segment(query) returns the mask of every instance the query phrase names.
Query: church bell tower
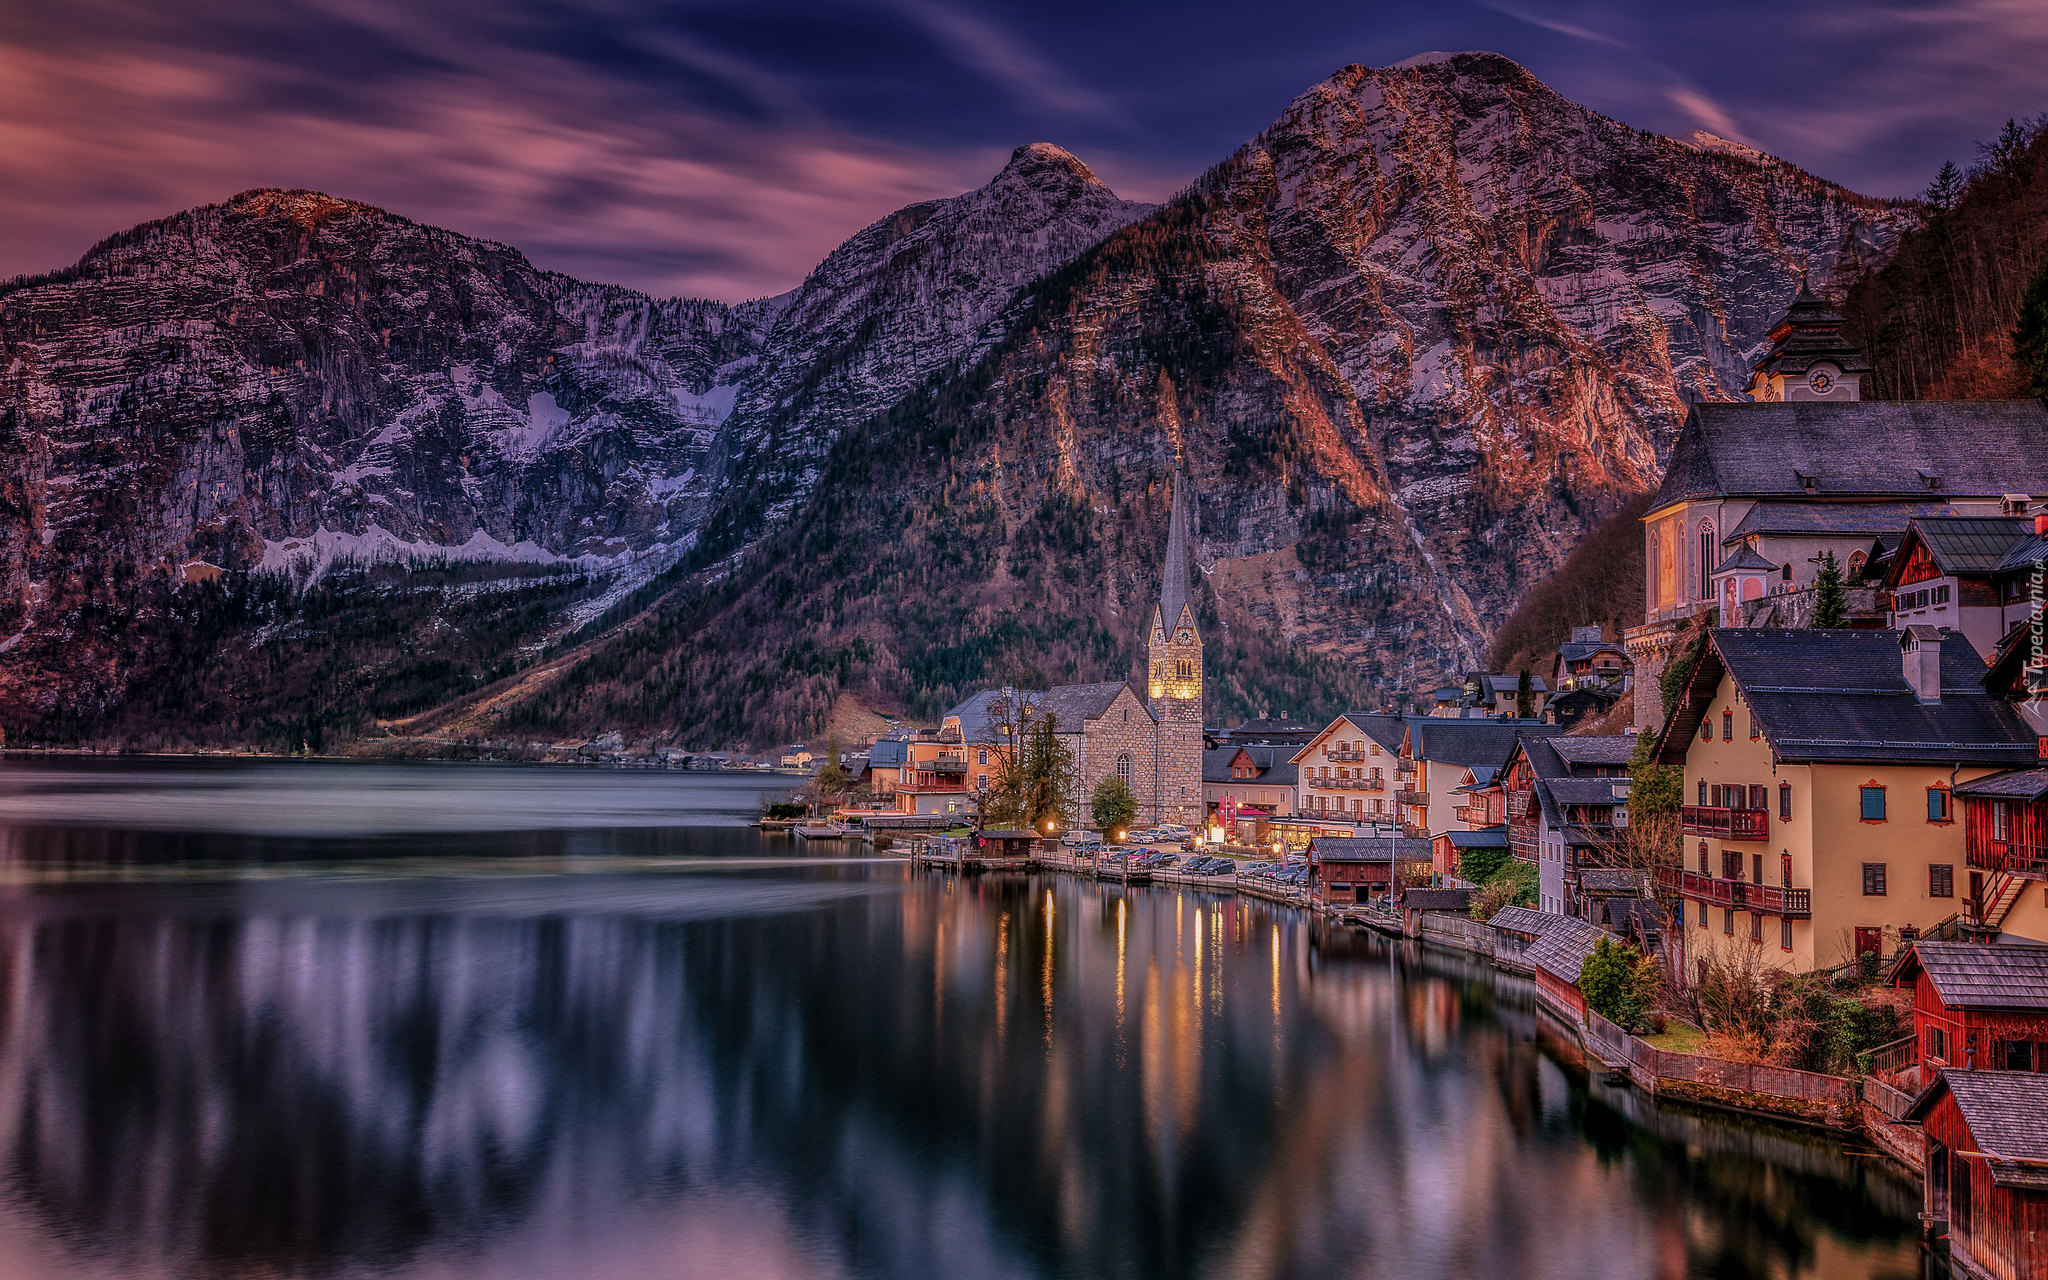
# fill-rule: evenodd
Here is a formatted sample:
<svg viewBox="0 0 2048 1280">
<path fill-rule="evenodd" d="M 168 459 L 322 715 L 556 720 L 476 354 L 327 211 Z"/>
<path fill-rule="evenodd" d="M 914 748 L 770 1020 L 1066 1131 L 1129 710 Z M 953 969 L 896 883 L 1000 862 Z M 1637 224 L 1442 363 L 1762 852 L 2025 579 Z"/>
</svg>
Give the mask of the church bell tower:
<svg viewBox="0 0 2048 1280">
<path fill-rule="evenodd" d="M 1203 718 L 1203 647 L 1193 610 L 1190 569 L 1193 552 L 1192 518 L 1180 457 L 1177 449 L 1160 599 L 1151 618 L 1148 639 L 1147 703 L 1157 723 L 1158 762 L 1155 820 L 1197 826 L 1205 816 L 1202 786 Z"/>
</svg>

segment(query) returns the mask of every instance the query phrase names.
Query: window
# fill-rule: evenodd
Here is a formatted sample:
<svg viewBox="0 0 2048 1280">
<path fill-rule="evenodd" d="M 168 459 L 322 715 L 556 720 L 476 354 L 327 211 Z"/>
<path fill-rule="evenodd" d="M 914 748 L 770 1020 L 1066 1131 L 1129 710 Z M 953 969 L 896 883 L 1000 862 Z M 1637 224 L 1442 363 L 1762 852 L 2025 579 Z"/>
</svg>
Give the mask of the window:
<svg viewBox="0 0 2048 1280">
<path fill-rule="evenodd" d="M 1127 753 L 1118 755 L 1115 768 L 1117 777 L 1127 785 L 1132 781 L 1133 767 L 1132 757 Z"/>
<path fill-rule="evenodd" d="M 1927 789 L 1927 804 L 1928 822 L 1933 823 L 1946 823 L 1952 821 L 1952 795 L 1946 787 L 1934 786 Z"/>
<path fill-rule="evenodd" d="M 1697 806 L 1708 807 L 1708 784 L 1702 779 L 1697 785 Z"/>
<path fill-rule="evenodd" d="M 1886 863 L 1881 863 L 1862 863 L 1863 893 L 1867 896 L 1886 896 Z"/>
<path fill-rule="evenodd" d="M 1675 928 L 1683 928 L 1685 923 L 1685 912 L 1683 899 L 1673 903 L 1673 910 L 1672 917 Z"/>
<path fill-rule="evenodd" d="M 1707 842 L 1699 841 L 1697 850 L 1700 874 L 1705 875 L 1709 874 L 1709 850 Z"/>
<path fill-rule="evenodd" d="M 1762 943 L 1762 912 L 1750 912 L 1750 940 L 1755 943 Z"/>
<path fill-rule="evenodd" d="M 1793 946 L 1792 937 L 1792 921 L 1788 918 L 1782 918 L 1780 924 L 1780 943 L 1782 950 L 1791 951 Z"/>
<path fill-rule="evenodd" d="M 1781 854 L 1781 886 L 1789 888 L 1792 884 L 1792 859 L 1788 852 Z"/>
<path fill-rule="evenodd" d="M 1931 1058 L 1943 1061 L 1947 1061 L 1946 1037 L 1944 1028 L 1930 1024 L 1926 1029 L 1926 1042 L 1924 1047 L 1926 1055 Z"/>
<path fill-rule="evenodd" d="M 1760 729 L 1759 722 L 1753 710 L 1751 710 L 1748 717 L 1749 738 L 1753 741 L 1760 740 Z"/>
<path fill-rule="evenodd" d="M 1722 878 L 1730 880 L 1739 880 L 1742 874 L 1741 861 L 1741 855 L 1739 851 L 1724 849 L 1722 853 Z"/>
<path fill-rule="evenodd" d="M 1732 709 L 1724 709 L 1722 713 L 1722 737 L 1724 741 L 1733 741 L 1733 722 L 1734 718 Z"/>
<path fill-rule="evenodd" d="M 1730 908 L 1724 908 L 1723 933 L 1732 937 L 1734 933 L 1734 910 Z"/>
<path fill-rule="evenodd" d="M 1710 720 L 1703 718 L 1701 725 L 1700 734 L 1702 741 L 1711 741 L 1712 737 L 1712 726 Z"/>
<path fill-rule="evenodd" d="M 1751 785 L 1748 790 L 1748 807 L 1755 811 L 1766 811 L 1768 806 L 1768 793 L 1767 788 L 1761 785 Z"/>
<path fill-rule="evenodd" d="M 2034 1042 L 2029 1041 L 2006 1041 L 2002 1043 L 2003 1053 L 2002 1065 L 2005 1070 L 2020 1071 L 2033 1071 L 2035 1062 Z"/>
<path fill-rule="evenodd" d="M 1929 897 L 1949 898 L 1954 896 L 1953 881 L 1953 873 L 1954 869 L 1952 864 L 1929 864 Z"/>
<path fill-rule="evenodd" d="M 1702 930 L 1706 930 L 1709 926 L 1708 916 L 1709 914 L 1706 907 L 1703 903 L 1699 909 L 1698 925 Z"/>
<path fill-rule="evenodd" d="M 1781 783 L 1779 789 L 1779 816 L 1781 820 L 1788 821 L 1792 818 L 1792 789 L 1789 783 Z"/>
<path fill-rule="evenodd" d="M 1860 787 L 1861 811 L 1861 820 L 1868 822 L 1881 822 L 1886 820 L 1886 800 L 1885 789 L 1882 785 L 1871 783 Z"/>
<path fill-rule="evenodd" d="M 989 763 L 988 752 L 985 748 L 977 752 L 977 765 L 986 767 Z"/>
<path fill-rule="evenodd" d="M 1752 855 L 1752 884 L 1763 885 L 1763 856 L 1760 852 Z"/>
<path fill-rule="evenodd" d="M 1993 802 L 1991 807 L 1992 829 L 1992 837 L 1996 840 L 2006 840 L 2010 838 L 2009 831 L 2008 802 L 2001 800 Z"/>
<path fill-rule="evenodd" d="M 1381 754 L 1381 749 L 1377 743 L 1372 743 L 1369 748 L 1369 754 L 1373 756 L 1377 756 Z M 1375 775 L 1379 772 L 1375 769 Z"/>
<path fill-rule="evenodd" d="M 1715 529 L 1711 521 L 1700 526 L 1699 539 L 1699 599 L 1707 600 L 1713 597 L 1711 577 L 1714 566 Z"/>
</svg>

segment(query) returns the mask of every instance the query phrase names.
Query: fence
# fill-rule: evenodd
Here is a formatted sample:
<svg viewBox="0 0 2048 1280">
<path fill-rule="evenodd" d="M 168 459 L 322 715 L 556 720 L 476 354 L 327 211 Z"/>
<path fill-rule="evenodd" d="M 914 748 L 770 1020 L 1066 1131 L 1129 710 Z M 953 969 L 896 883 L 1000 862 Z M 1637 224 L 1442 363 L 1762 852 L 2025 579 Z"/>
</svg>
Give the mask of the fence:
<svg viewBox="0 0 2048 1280">
<path fill-rule="evenodd" d="M 1910 1095 L 1881 1080 L 1866 1077 L 1861 1082 L 1863 1100 L 1895 1121 L 1904 1121 L 1915 1099 Z"/>
<path fill-rule="evenodd" d="M 1802 1103 L 1849 1107 L 1857 1101 L 1857 1081 L 1847 1078 L 1762 1064 L 1738 1062 L 1659 1049 L 1634 1036 L 1590 1009 L 1583 1018 L 1584 1038 L 1603 1061 L 1627 1067 L 1637 1082 L 1658 1092 L 1672 1092 L 1673 1082 L 1718 1091 L 1757 1095 L 1760 1100 L 1785 1099 Z"/>
<path fill-rule="evenodd" d="M 1490 925 L 1448 913 L 1428 912 L 1421 915 L 1420 934 L 1423 939 L 1490 956 L 1500 940 Z"/>
</svg>

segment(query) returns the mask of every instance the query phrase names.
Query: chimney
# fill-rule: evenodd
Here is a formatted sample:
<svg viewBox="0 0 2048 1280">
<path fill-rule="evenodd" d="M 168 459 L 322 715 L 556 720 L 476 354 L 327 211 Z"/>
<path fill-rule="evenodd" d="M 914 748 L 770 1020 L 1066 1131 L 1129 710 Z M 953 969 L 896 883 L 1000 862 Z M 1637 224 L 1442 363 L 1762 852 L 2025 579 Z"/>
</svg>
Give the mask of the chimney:
<svg viewBox="0 0 2048 1280">
<path fill-rule="evenodd" d="M 1920 624 L 1908 627 L 1902 636 L 1903 673 L 1906 681 L 1921 702 L 1938 702 L 1942 697 L 1940 665 L 1942 642 L 1942 630 L 1933 626 Z"/>
<path fill-rule="evenodd" d="M 2048 537 L 2048 508 L 2043 508 L 2034 515 L 2034 531 L 2036 537 Z"/>
</svg>

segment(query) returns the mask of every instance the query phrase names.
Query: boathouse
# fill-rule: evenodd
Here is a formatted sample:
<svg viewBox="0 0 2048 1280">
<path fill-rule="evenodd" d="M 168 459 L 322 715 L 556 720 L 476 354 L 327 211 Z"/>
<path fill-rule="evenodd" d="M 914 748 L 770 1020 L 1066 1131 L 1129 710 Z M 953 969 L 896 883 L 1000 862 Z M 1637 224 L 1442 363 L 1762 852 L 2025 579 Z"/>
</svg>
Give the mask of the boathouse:
<svg viewBox="0 0 2048 1280">
<path fill-rule="evenodd" d="M 1924 1213 L 1936 1224 L 1945 1220 L 1953 1270 L 1957 1275 L 2012 1280 L 2048 1274 L 2048 1076 L 2041 1073 L 1945 1068 L 1905 1118 L 1922 1123 L 1925 1143 Z"/>
<path fill-rule="evenodd" d="M 1912 1082 L 1924 1081 L 1931 1070 L 1952 1067 L 2048 1071 L 2048 945 L 1920 940 L 1909 945 L 1896 961 L 1892 974 L 1893 985 L 1914 993 L 1912 1060 L 1924 1065 Z"/>
<path fill-rule="evenodd" d="M 1366 903 L 1373 895 L 1385 896 L 1391 889 L 1428 878 L 1431 842 L 1409 837 L 1317 837 L 1309 843 L 1311 900 L 1318 905 L 1346 905 Z"/>
</svg>

